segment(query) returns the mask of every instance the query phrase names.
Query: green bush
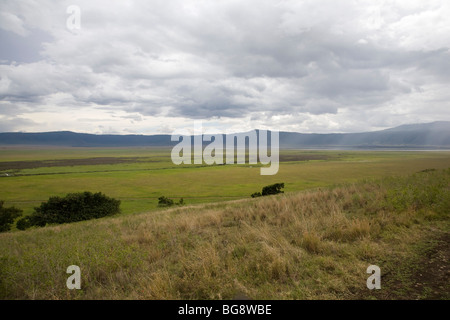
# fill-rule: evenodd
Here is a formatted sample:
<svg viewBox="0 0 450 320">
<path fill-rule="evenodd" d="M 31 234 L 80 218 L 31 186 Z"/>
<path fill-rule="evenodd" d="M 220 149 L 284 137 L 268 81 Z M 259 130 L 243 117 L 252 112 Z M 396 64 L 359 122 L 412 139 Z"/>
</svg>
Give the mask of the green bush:
<svg viewBox="0 0 450 320">
<path fill-rule="evenodd" d="M 69 194 L 64 197 L 50 197 L 48 201 L 43 203 L 38 207 L 34 208 L 34 213 L 26 219 L 21 219 L 18 228 L 25 228 L 31 226 L 44 226 L 47 224 L 57 224 L 75 222 L 85 220 L 94 219 L 116 214 L 120 212 L 120 200 L 110 198 L 101 193 L 81 192 L 83 193 L 73 193 Z"/>
<path fill-rule="evenodd" d="M 174 201 L 173 200 L 168 198 L 164 196 L 158 198 L 159 202 L 158 200 L 158 206 L 161 207 L 165 207 L 174 205 Z"/>
<path fill-rule="evenodd" d="M 158 198 L 158 207 L 169 207 L 175 205 L 183 205 L 184 203 L 184 201 L 182 197 L 179 201 L 180 202 L 175 203 L 173 200 L 168 198 L 164 196 L 162 196 Z"/>
<path fill-rule="evenodd" d="M 0 232 L 3 232 L 8 231 L 11 229 L 11 225 L 13 224 L 15 219 L 22 215 L 23 210 L 13 207 L 11 207 L 7 208 L 2 205 L 4 205 L 4 201 L 0 201 Z"/>
<path fill-rule="evenodd" d="M 31 227 L 31 223 L 30 218 L 29 216 L 19 219 L 16 223 L 16 225 L 17 229 L 21 230 L 25 230 Z"/>
<path fill-rule="evenodd" d="M 272 185 L 266 186 L 262 189 L 262 196 L 271 195 L 282 193 L 281 189 L 284 188 L 284 183 L 277 183 Z"/>
<path fill-rule="evenodd" d="M 262 192 L 256 192 L 251 195 L 252 198 L 263 196 L 272 195 L 282 193 L 281 189 L 284 188 L 284 183 L 275 183 L 277 184 L 270 185 L 263 187 Z"/>
</svg>

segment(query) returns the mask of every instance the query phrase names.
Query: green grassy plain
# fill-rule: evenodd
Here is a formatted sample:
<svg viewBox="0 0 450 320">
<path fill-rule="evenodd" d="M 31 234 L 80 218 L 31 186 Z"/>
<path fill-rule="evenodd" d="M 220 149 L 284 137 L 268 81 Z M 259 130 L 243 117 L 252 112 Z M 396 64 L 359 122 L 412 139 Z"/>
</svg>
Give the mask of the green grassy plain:
<svg viewBox="0 0 450 320">
<path fill-rule="evenodd" d="M 0 163 L 5 169 L 0 171 L 0 199 L 5 201 L 5 206 L 13 205 L 24 210 L 24 214 L 30 214 L 35 206 L 55 195 L 62 196 L 68 193 L 83 191 L 102 192 L 107 195 L 121 200 L 123 214 L 129 214 L 157 210 L 157 198 L 163 195 L 175 199 L 183 198 L 187 204 L 214 202 L 246 198 L 266 185 L 281 182 L 285 182 L 285 192 L 292 192 L 342 183 L 395 175 L 406 175 L 429 168 L 442 169 L 450 166 L 450 152 L 364 151 L 336 151 L 282 150 L 280 156 L 282 160 L 278 174 L 271 176 L 261 176 L 259 165 L 235 165 L 215 166 L 185 165 L 177 166 L 172 163 L 170 156 L 170 149 L 158 148 L 5 148 L 0 148 Z M 7 163 L 18 162 L 30 163 L 34 161 L 49 162 L 57 160 L 61 162 L 56 166 L 39 166 L 22 169 L 9 168 Z M 103 158 L 129 161 L 107 164 L 88 164 L 91 158 Z M 63 165 L 72 159 L 85 159 L 87 164 L 79 165 Z M 1 178 L 2 172 L 13 176 Z M 295 161 L 285 161 L 291 159 Z"/>
<path fill-rule="evenodd" d="M 162 209 L 152 212 L 122 215 L 92 220 L 0 234 L 0 299 L 232 299 L 238 297 L 257 299 L 450 299 L 450 288 L 445 279 L 449 264 L 440 255 L 448 253 L 450 198 L 450 169 L 444 170 L 429 170 L 415 174 L 373 179 L 266 197 Z M 368 290 L 366 286 L 367 267 L 373 264 L 380 266 L 382 274 L 381 290 Z M 70 290 L 66 287 L 67 269 L 72 264 L 81 268 L 81 290 Z M 441 163 L 413 157 L 404 167 L 416 170 Z M 380 172 L 393 168 L 389 155 L 384 155 Z M 311 167 L 318 171 L 319 162 Z"/>
</svg>

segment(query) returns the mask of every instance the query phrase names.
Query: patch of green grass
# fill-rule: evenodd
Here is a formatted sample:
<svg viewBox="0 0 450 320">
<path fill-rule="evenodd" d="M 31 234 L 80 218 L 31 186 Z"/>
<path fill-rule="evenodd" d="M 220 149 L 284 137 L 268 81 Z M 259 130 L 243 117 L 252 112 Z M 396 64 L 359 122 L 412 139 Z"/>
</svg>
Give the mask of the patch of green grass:
<svg viewBox="0 0 450 320">
<path fill-rule="evenodd" d="M 0 177 L 0 199 L 5 200 L 6 205 L 14 205 L 24 210 L 25 215 L 31 213 L 34 207 L 54 195 L 63 196 L 68 193 L 85 191 L 100 192 L 121 200 L 123 212 L 128 214 L 155 210 L 157 198 L 163 195 L 175 199 L 183 198 L 189 204 L 222 201 L 248 198 L 252 193 L 266 185 L 281 182 L 285 182 L 285 192 L 290 192 L 328 186 L 345 182 L 353 182 L 364 178 L 369 179 L 392 175 L 405 175 L 429 168 L 441 169 L 449 166 L 450 160 L 450 152 L 334 151 L 282 150 L 280 154 L 293 157 L 302 156 L 325 159 L 325 160 L 281 162 L 278 174 L 274 176 L 261 176 L 259 166 L 251 165 L 201 166 L 188 165 L 176 166 L 170 160 L 170 149 L 152 148 L 73 148 L 29 149 L 5 148 L 0 150 L 0 161 L 19 161 L 69 159 L 87 159 L 97 157 L 114 157 L 123 158 L 138 157 L 137 162 L 108 165 L 87 165 L 25 169 L 15 173 L 28 176 Z"/>
</svg>

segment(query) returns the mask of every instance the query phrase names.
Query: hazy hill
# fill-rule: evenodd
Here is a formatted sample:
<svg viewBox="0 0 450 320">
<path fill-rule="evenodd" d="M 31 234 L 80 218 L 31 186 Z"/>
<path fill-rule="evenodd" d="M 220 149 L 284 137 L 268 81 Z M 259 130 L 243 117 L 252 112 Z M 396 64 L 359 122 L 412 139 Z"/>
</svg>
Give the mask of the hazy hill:
<svg viewBox="0 0 450 320">
<path fill-rule="evenodd" d="M 432 123 L 404 125 L 380 131 L 356 133 L 307 134 L 292 132 L 280 132 L 280 147 L 285 148 L 446 148 L 450 148 L 450 121 L 441 121 Z M 28 133 L 13 132 L 7 133 L 0 133 L 0 145 L 37 145 L 83 147 L 113 147 L 136 146 L 173 146 L 177 142 L 172 142 L 169 135 L 102 135 L 78 133 L 64 131 L 60 132 Z"/>
<path fill-rule="evenodd" d="M 153 135 L 149 136 L 141 135 L 102 135 L 79 133 L 64 131 L 59 132 L 27 133 L 0 133 L 0 144 L 5 145 L 37 145 L 83 147 L 106 147 L 139 146 L 171 146 L 170 135 Z"/>
<path fill-rule="evenodd" d="M 331 134 L 320 134 L 280 133 L 280 143 L 281 147 L 289 148 L 302 147 L 348 147 L 393 148 L 450 148 L 450 122 L 446 121 L 423 124 L 418 124 L 404 125 L 397 127 L 380 131 L 357 133 Z"/>
</svg>

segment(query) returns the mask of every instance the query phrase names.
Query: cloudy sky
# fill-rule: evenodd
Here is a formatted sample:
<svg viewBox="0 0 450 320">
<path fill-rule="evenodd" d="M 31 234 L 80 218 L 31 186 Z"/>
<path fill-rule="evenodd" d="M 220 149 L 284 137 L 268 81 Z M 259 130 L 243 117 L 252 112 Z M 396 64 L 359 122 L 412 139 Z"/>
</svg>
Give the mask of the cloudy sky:
<svg viewBox="0 0 450 320">
<path fill-rule="evenodd" d="M 202 120 L 204 127 L 221 131 L 241 131 L 255 128 L 303 132 L 356 132 L 382 129 L 403 124 L 450 120 L 450 0 L 329 0 L 226 0 L 150 0 L 61 1 L 53 0 L 0 0 L 0 132 L 13 131 L 33 132 L 65 130 L 93 133 L 145 134 L 170 133 L 176 129 L 193 126 L 194 120 Z M 76 12 L 71 5 L 79 8 L 79 20 Z"/>
</svg>

